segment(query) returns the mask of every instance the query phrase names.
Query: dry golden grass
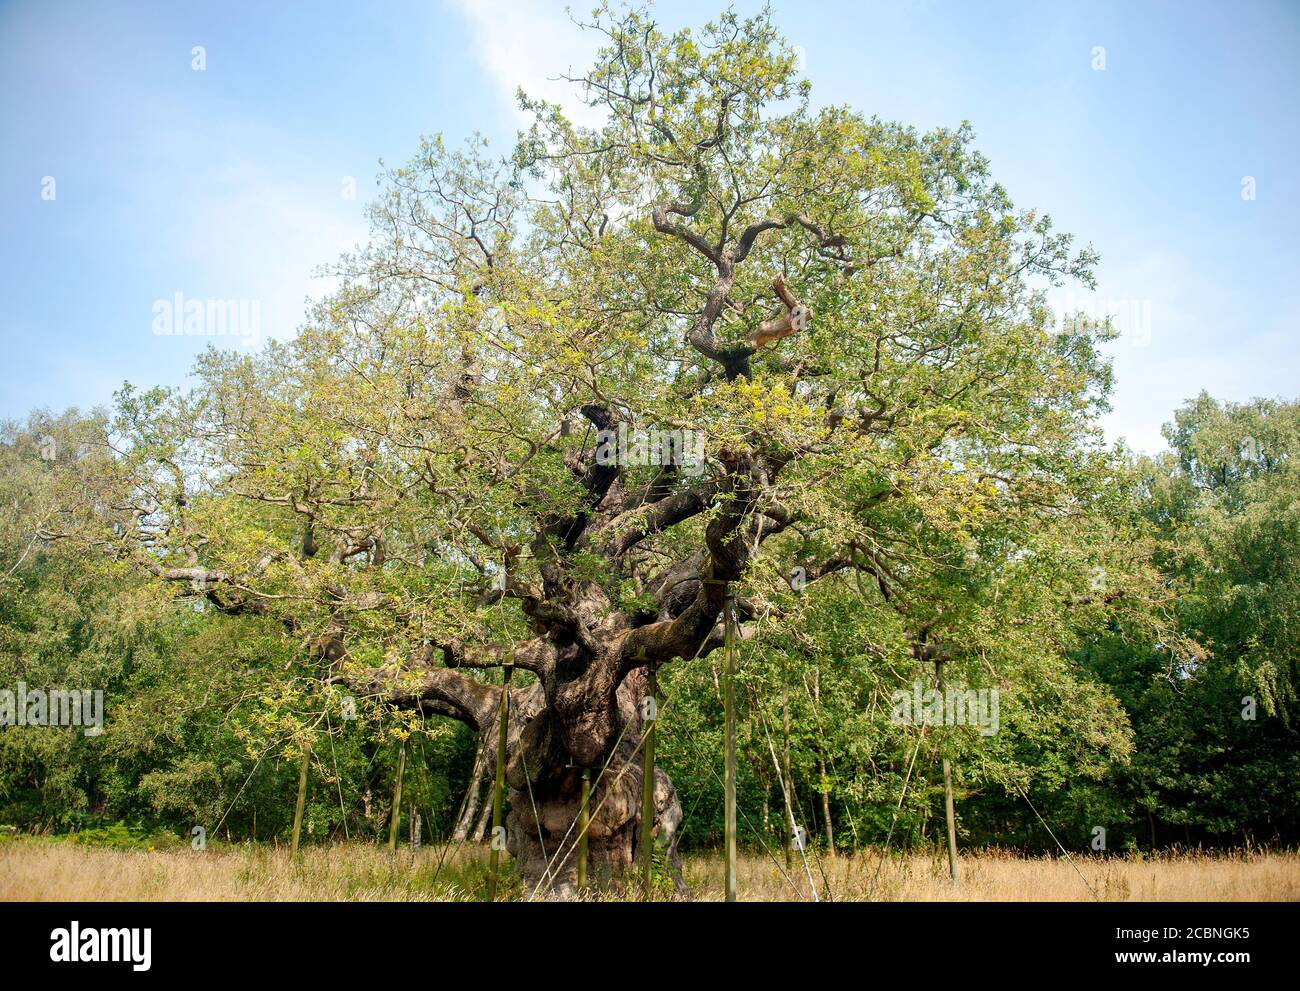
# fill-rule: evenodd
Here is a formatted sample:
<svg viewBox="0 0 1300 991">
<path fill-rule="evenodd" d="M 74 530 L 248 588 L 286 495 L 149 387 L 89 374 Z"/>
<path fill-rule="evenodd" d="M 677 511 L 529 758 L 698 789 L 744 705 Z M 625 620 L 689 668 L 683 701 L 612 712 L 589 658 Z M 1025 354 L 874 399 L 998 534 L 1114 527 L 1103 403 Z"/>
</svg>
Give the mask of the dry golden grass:
<svg viewBox="0 0 1300 991">
<path fill-rule="evenodd" d="M 186 848 L 148 851 L 85 847 L 70 843 L 22 840 L 0 844 L 0 900 L 63 901 L 279 901 L 460 900 L 481 898 L 487 854 L 477 848 L 403 850 L 394 855 L 381 848 L 360 844 L 307 848 L 296 865 L 283 849 L 219 845 L 199 854 Z M 944 856 L 892 855 L 881 867 L 878 852 L 808 859 L 821 898 L 828 889 L 836 900 L 932 901 L 1040 901 L 1125 900 L 1300 901 L 1300 853 L 1189 854 L 1137 859 L 1076 857 L 1073 864 L 1062 859 L 1031 858 L 995 851 L 963 855 L 961 883 L 950 883 Z M 761 853 L 741 856 L 738 887 L 742 901 L 809 899 L 809 879 L 799 858 L 788 876 L 782 861 Z M 694 900 L 720 900 L 723 895 L 722 859 L 713 854 L 694 854 L 685 861 Z M 517 877 L 504 886 L 509 897 L 523 896 Z M 611 891 L 596 898 L 617 898 Z"/>
<path fill-rule="evenodd" d="M 476 848 L 450 847 L 440 869 L 441 848 L 389 853 L 386 849 L 365 844 L 306 848 L 298 864 L 291 861 L 287 849 L 250 846 L 215 846 L 202 853 L 185 848 L 151 851 L 88 847 L 66 843 L 20 841 L 0 844 L 0 900 L 59 901 L 416 901 L 477 899 L 485 872 L 486 857 Z"/>
<path fill-rule="evenodd" d="M 1026 857 L 1003 850 L 962 854 L 959 865 L 960 881 L 954 884 L 949 877 L 947 855 L 891 855 L 882 863 L 878 850 L 862 854 L 830 857 L 809 853 L 807 869 L 796 854 L 793 869 L 787 875 L 781 855 L 743 857 L 738 866 L 738 890 L 741 900 L 809 900 L 810 874 L 821 898 L 860 901 L 1300 901 L 1300 853 L 1184 854 L 1137 858 L 1075 856 L 1071 862 L 1062 858 Z M 722 861 L 712 857 L 687 860 L 687 880 L 696 899 L 715 900 L 723 898 Z"/>
</svg>

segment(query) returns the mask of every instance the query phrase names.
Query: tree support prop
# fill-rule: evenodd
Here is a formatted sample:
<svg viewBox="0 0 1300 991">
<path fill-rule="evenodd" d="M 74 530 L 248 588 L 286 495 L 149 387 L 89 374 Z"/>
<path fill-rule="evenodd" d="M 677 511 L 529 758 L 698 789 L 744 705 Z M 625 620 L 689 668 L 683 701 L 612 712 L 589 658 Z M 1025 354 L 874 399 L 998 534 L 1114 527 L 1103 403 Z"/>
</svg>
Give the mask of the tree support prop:
<svg viewBox="0 0 1300 991">
<path fill-rule="evenodd" d="M 492 832 L 487 897 L 487 901 L 495 901 L 498 884 L 500 852 L 504 846 L 503 827 L 502 823 L 505 786 L 506 757 L 508 736 L 509 692 L 513 669 L 513 664 L 506 664 L 499 708 L 499 725 L 497 759 L 492 811 Z"/>
</svg>

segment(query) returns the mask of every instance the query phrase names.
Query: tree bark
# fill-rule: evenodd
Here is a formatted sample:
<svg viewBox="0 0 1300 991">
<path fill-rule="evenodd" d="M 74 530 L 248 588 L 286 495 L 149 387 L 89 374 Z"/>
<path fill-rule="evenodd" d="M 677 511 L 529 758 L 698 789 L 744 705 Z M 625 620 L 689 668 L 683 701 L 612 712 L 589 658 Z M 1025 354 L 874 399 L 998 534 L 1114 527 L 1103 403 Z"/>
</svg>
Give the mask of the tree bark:
<svg viewBox="0 0 1300 991">
<path fill-rule="evenodd" d="M 481 806 L 479 815 L 469 839 L 474 844 L 478 845 L 483 843 L 487 833 L 487 829 L 491 819 L 492 807 L 491 801 L 483 801 Z"/>
<path fill-rule="evenodd" d="M 549 711 L 527 716 L 526 702 L 521 698 L 522 715 L 511 714 L 511 752 L 506 771 L 510 810 L 506 820 L 508 848 L 526 882 L 526 896 L 569 898 L 577 894 L 577 863 L 578 821 L 581 798 L 581 766 L 542 760 L 555 743 L 556 729 Z M 625 728 L 608 758 L 592 768 L 588 835 L 588 886 L 607 887 L 632 883 L 640 842 L 640 809 L 644 776 L 639 759 L 643 728 L 640 706 L 647 678 L 644 668 L 629 675 L 616 692 L 616 708 Z M 683 816 L 672 782 L 660 768 L 653 773 L 654 841 L 664 849 L 679 892 L 684 892 L 676 835 Z"/>
<path fill-rule="evenodd" d="M 474 826 L 476 815 L 478 811 L 482 784 L 490 762 L 491 752 L 489 741 L 485 737 L 480 735 L 475 757 L 461 812 L 453 832 L 453 842 L 464 843 Z"/>
</svg>

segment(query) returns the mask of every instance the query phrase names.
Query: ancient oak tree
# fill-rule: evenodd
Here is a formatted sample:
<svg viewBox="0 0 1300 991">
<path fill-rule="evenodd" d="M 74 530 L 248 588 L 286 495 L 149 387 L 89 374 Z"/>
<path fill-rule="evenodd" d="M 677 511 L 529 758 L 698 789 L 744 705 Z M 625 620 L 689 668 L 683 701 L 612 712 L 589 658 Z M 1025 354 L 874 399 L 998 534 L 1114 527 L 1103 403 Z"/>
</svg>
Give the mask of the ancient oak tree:
<svg viewBox="0 0 1300 991">
<path fill-rule="evenodd" d="M 1044 216 L 1015 209 L 962 128 L 923 134 L 839 107 L 815 108 L 790 48 L 767 19 L 724 15 L 700 32 L 665 32 L 643 13 L 603 10 L 588 27 L 605 37 L 594 66 L 571 83 L 603 123 L 579 127 L 557 106 L 520 98 L 533 120 L 508 158 L 494 158 L 477 139 L 457 152 L 430 138 L 409 165 L 389 171 L 372 213 L 372 243 L 339 263 L 340 289 L 314 307 L 297 336 L 254 355 L 209 351 L 190 393 L 124 391 L 103 436 L 108 457 L 86 460 L 67 482 L 71 508 L 47 527 L 46 536 L 89 539 L 221 610 L 274 616 L 303 647 L 303 676 L 316 679 L 322 706 L 340 691 L 461 721 L 493 739 L 505 665 L 514 669 L 508 724 L 508 845 L 529 885 L 547 894 L 571 892 L 582 772 L 592 777 L 591 877 L 614 880 L 634 864 L 640 816 L 642 708 L 649 669 L 717 650 L 725 594 L 735 591 L 742 637 L 759 612 L 765 585 L 799 570 L 803 595 L 847 578 L 895 602 L 926 562 L 972 554 L 971 532 L 997 518 L 1006 530 L 1079 510 L 1078 488 L 1097 460 L 1094 411 L 1109 382 L 1093 326 L 1053 331 L 1041 288 L 1069 277 L 1089 281 L 1090 253 L 1076 253 Z M 667 776 L 655 773 L 655 835 L 671 865 L 682 811 Z M 595 457 L 603 441 L 654 435 L 636 456 Z"/>
</svg>

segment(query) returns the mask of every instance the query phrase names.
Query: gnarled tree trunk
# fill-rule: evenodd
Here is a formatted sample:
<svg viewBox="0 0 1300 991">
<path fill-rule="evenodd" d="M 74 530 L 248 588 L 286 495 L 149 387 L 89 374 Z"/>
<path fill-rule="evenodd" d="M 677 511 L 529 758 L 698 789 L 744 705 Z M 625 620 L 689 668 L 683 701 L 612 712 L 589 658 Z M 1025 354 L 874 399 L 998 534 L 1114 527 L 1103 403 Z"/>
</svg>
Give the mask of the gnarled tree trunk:
<svg viewBox="0 0 1300 991">
<path fill-rule="evenodd" d="M 521 699 L 522 717 L 511 718 L 512 751 L 507 768 L 510 808 L 507 824 L 507 848 L 514 855 L 530 895 L 567 897 L 575 895 L 582 766 L 562 761 L 555 749 L 563 734 L 557 732 L 549 713 L 528 714 L 529 699 Z M 643 726 L 640 704 L 646 689 L 645 669 L 639 669 L 620 686 L 615 699 L 622 728 L 608 759 L 591 770 L 590 819 L 588 829 L 588 882 L 604 888 L 622 884 L 636 863 L 640 837 L 642 782 L 641 747 Z M 656 845 L 662 849 L 680 893 L 685 891 L 677 845 L 677 831 L 683 816 L 672 781 L 656 767 L 654 795 Z"/>
<path fill-rule="evenodd" d="M 575 893 L 582 776 L 585 769 L 592 783 L 588 837 L 588 878 L 597 886 L 620 883 L 636 862 L 642 799 L 642 703 L 648 691 L 648 666 L 707 653 L 722 644 L 721 612 L 728 585 L 739 578 L 754 546 L 784 525 L 778 518 L 754 512 L 759 480 L 774 474 L 774 467 L 753 456 L 731 458 L 722 477 L 679 490 L 669 470 L 643 488 L 625 488 L 619 467 L 602 464 L 589 453 L 574 466 L 590 493 L 589 509 L 575 517 L 560 515 L 542 525 L 530 548 L 541 578 L 540 586 L 524 583 L 509 572 L 508 563 L 519 549 L 502 547 L 507 566 L 494 595 L 516 599 L 538 636 L 515 647 L 428 641 L 412 660 L 419 681 L 397 671 L 372 671 L 366 680 L 390 701 L 461 719 L 485 736 L 499 723 L 501 688 L 457 670 L 511 668 L 534 675 L 533 682 L 509 692 L 506 779 L 510 809 L 506 821 L 506 849 L 514 855 L 532 897 L 567 897 Z M 717 506 L 705 528 L 705 546 L 656 574 L 648 591 L 657 608 L 637 613 L 617 607 L 602 584 L 570 574 L 557 550 L 601 554 L 617 568 L 644 537 L 699 514 L 716 499 Z M 682 889 L 675 838 L 683 815 L 670 779 L 657 769 L 653 791 L 656 841 Z M 604 431 L 615 424 L 607 410 L 585 406 L 582 412 Z"/>
</svg>

